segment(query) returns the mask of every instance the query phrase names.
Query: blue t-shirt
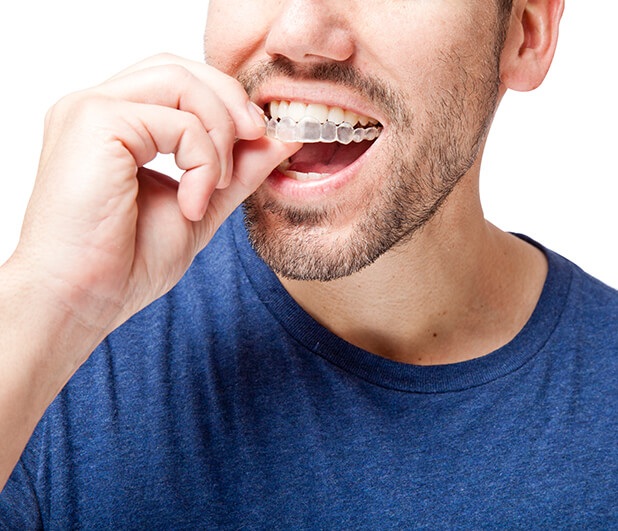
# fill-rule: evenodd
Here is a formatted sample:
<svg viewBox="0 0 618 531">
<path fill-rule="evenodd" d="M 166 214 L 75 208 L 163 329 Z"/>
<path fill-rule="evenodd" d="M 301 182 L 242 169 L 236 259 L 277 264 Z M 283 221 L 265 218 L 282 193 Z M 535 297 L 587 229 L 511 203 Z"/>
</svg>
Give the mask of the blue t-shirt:
<svg viewBox="0 0 618 531">
<path fill-rule="evenodd" d="M 546 529 L 567 528 L 605 529 L 618 527 L 617 402 L 618 294 L 549 250 L 549 274 L 538 306 L 524 329 L 508 345 L 482 358 L 452 365 L 421 367 L 393 362 L 353 347 L 316 323 L 298 306 L 248 244 L 239 211 L 221 229 L 176 288 L 108 336 L 47 411 L 0 498 L 0 527 L 11 529 L 278 529 L 507 528 Z"/>
</svg>

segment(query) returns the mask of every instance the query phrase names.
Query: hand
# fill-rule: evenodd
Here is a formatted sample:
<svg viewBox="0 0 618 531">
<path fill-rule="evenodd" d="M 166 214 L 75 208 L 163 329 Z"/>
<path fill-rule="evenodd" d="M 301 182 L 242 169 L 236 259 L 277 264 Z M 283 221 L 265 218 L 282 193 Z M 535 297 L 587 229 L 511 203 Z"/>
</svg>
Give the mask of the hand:
<svg viewBox="0 0 618 531">
<path fill-rule="evenodd" d="M 228 215 L 263 181 L 274 167 L 299 148 L 264 137 L 264 123 L 243 89 L 235 80 L 208 66 L 167 55 L 154 57 L 125 71 L 97 87 L 65 97 L 49 111 L 40 165 L 18 248 L 12 259 L 33 281 L 41 285 L 86 327 L 100 332 L 102 337 L 138 310 L 172 288 Z M 186 171 L 179 182 L 143 167 L 159 153 L 174 153 L 177 166 Z"/>
</svg>

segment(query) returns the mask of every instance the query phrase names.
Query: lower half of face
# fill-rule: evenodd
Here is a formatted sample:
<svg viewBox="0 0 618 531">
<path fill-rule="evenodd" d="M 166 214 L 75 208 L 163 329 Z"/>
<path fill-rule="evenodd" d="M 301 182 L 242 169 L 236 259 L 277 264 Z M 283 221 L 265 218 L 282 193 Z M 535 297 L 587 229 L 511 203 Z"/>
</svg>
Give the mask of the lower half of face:
<svg viewBox="0 0 618 531">
<path fill-rule="evenodd" d="M 381 132 L 377 139 L 346 143 L 341 142 L 309 143 L 277 169 L 245 204 L 247 228 L 254 248 L 276 273 L 290 279 L 327 281 L 350 275 L 371 264 L 387 251 L 408 240 L 433 217 L 460 179 L 472 166 L 484 140 L 497 103 L 498 91 L 498 75 L 495 57 L 489 57 L 476 76 L 471 74 L 458 57 L 445 57 L 441 62 L 445 70 L 431 82 L 431 90 L 414 91 L 385 89 L 380 80 L 365 80 L 362 92 L 384 99 L 380 104 L 387 119 L 375 125 Z M 281 121 L 287 112 L 277 110 Z M 368 90 L 367 84 L 375 84 L 375 90 Z M 292 121 L 302 120 L 298 114 Z M 250 87 L 252 82 L 242 79 Z"/>
</svg>

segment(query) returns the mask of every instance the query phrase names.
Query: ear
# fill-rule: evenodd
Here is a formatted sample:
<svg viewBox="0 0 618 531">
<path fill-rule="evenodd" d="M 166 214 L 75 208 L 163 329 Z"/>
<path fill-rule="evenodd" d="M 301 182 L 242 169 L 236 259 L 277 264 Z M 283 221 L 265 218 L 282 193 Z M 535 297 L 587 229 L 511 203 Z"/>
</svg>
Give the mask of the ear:
<svg viewBox="0 0 618 531">
<path fill-rule="evenodd" d="M 515 0 L 504 46 L 501 57 L 500 70 L 502 83 L 508 88 L 520 91 L 527 91 L 537 88 L 543 81 L 551 64 L 557 44 L 559 24 L 564 8 L 564 0 Z"/>
</svg>

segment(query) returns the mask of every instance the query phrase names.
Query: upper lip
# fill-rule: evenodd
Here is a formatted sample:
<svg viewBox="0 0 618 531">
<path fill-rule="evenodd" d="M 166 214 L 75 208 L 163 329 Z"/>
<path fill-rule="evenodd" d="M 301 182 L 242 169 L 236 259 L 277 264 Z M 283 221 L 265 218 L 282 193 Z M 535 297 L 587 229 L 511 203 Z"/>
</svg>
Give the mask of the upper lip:
<svg viewBox="0 0 618 531">
<path fill-rule="evenodd" d="M 252 96 L 252 100 L 258 105 L 263 108 L 272 101 L 298 101 L 308 104 L 313 103 L 339 107 L 374 119 L 385 125 L 386 118 L 371 102 L 350 91 L 328 82 L 299 82 L 286 79 L 275 82 L 272 81 L 260 87 Z"/>
</svg>

